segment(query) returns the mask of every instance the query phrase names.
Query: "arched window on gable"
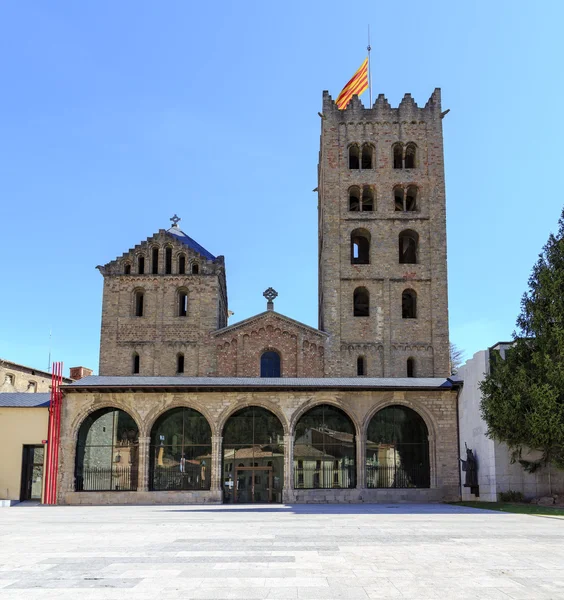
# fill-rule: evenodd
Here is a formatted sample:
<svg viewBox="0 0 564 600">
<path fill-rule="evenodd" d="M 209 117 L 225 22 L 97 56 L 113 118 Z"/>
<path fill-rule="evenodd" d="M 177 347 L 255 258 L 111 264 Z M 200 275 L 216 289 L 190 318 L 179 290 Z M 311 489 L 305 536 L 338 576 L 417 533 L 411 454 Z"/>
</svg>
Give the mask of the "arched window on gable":
<svg viewBox="0 0 564 600">
<path fill-rule="evenodd" d="M 131 274 L 131 265 L 130 263 L 126 263 L 124 266 L 124 274 L 127 275 Z"/>
<path fill-rule="evenodd" d="M 403 169 L 403 145 L 399 142 L 393 145 L 393 169 Z"/>
<path fill-rule="evenodd" d="M 186 256 L 182 253 L 178 258 L 178 273 L 181 274 L 185 274 L 186 272 Z"/>
<path fill-rule="evenodd" d="M 374 210 L 374 194 L 371 186 L 364 186 L 362 196 L 362 211 L 365 212 L 365 211 L 370 212 Z"/>
<path fill-rule="evenodd" d="M 409 230 L 405 230 L 399 234 L 399 264 L 417 264 L 418 241 L 419 237 L 415 231 Z"/>
<path fill-rule="evenodd" d="M 349 210 L 355 212 L 360 210 L 360 190 L 357 186 L 349 188 Z"/>
<path fill-rule="evenodd" d="M 414 358 L 410 357 L 409 357 L 406 362 L 406 367 L 407 377 L 411 378 L 416 376 L 415 375 L 415 362 Z"/>
<path fill-rule="evenodd" d="M 411 318 L 417 318 L 417 296 L 416 292 L 412 289 L 405 289 L 402 294 L 402 318 L 406 319 Z"/>
<path fill-rule="evenodd" d="M 362 148 L 361 165 L 361 169 L 373 169 L 373 146 L 370 144 L 363 144 Z"/>
<path fill-rule="evenodd" d="M 166 247 L 165 250 L 165 274 L 171 274 L 172 272 L 172 248 L 170 247 Z"/>
<path fill-rule="evenodd" d="M 405 160 L 405 169 L 412 169 L 416 167 L 416 146 L 413 142 L 406 145 Z"/>
<path fill-rule="evenodd" d="M 191 270 L 193 275 L 199 274 L 199 266 L 197 263 L 193 263 L 192 265 L 192 269 Z"/>
<path fill-rule="evenodd" d="M 358 317 L 369 317 L 369 293 L 367 289 L 363 287 L 359 287 L 354 290 L 353 297 L 353 316 Z"/>
<path fill-rule="evenodd" d="M 159 249 L 155 246 L 152 250 L 152 274 L 158 274 L 159 270 Z"/>
<path fill-rule="evenodd" d="M 281 364 L 280 355 L 275 351 L 266 351 L 261 355 L 260 364 L 260 376 L 265 378 L 274 377 L 281 377 Z"/>
<path fill-rule="evenodd" d="M 418 189 L 416 186 L 412 185 L 407 188 L 406 197 L 405 210 L 409 212 L 414 212 L 418 210 L 417 203 Z"/>
<path fill-rule="evenodd" d="M 359 356 L 357 359 L 357 376 L 364 376 L 367 374 L 366 369 L 366 360 L 364 356 Z"/>
<path fill-rule="evenodd" d="M 184 374 L 185 358 L 183 353 L 178 353 L 177 356 L 177 363 L 176 372 L 179 374 Z"/>
<path fill-rule="evenodd" d="M 139 256 L 137 260 L 137 264 L 138 268 L 137 270 L 138 274 L 144 274 L 145 270 L 145 260 L 144 256 Z"/>
<path fill-rule="evenodd" d="M 370 264 L 370 241 L 371 237 L 369 232 L 364 229 L 356 229 L 351 234 L 351 264 Z"/>
<path fill-rule="evenodd" d="M 133 374 L 139 374 L 140 372 L 140 357 L 138 353 L 134 351 L 132 358 L 132 370 Z"/>
<path fill-rule="evenodd" d="M 144 292 L 141 290 L 136 290 L 134 296 L 134 315 L 137 317 L 142 317 L 144 314 Z"/>
<path fill-rule="evenodd" d="M 188 301 L 188 294 L 186 290 L 182 289 L 178 291 L 178 316 L 183 317 L 187 317 Z"/>
<path fill-rule="evenodd" d="M 359 147 L 355 143 L 349 147 L 349 169 L 359 169 L 360 167 Z"/>
</svg>

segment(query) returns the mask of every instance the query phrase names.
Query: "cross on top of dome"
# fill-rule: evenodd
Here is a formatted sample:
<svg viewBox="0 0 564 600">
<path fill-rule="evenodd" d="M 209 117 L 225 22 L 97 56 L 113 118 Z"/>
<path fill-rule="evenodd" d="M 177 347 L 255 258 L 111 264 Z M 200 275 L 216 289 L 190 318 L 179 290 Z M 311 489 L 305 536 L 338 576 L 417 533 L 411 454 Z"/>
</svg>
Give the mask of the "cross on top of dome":
<svg viewBox="0 0 564 600">
<path fill-rule="evenodd" d="M 173 227 L 178 227 L 178 223 L 181 219 L 175 213 L 174 216 L 169 220 L 173 223 Z"/>
</svg>

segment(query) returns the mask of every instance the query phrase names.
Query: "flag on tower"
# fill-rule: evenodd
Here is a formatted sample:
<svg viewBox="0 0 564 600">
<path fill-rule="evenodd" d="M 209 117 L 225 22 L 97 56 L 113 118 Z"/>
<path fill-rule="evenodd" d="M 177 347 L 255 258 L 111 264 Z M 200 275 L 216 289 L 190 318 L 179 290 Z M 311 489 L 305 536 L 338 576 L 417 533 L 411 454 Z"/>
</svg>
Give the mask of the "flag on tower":
<svg viewBox="0 0 564 600">
<path fill-rule="evenodd" d="M 368 58 L 366 58 L 360 67 L 355 73 L 351 79 L 342 90 L 336 100 L 337 107 L 340 109 L 345 109 L 354 94 L 360 95 L 369 88 L 368 73 Z"/>
</svg>

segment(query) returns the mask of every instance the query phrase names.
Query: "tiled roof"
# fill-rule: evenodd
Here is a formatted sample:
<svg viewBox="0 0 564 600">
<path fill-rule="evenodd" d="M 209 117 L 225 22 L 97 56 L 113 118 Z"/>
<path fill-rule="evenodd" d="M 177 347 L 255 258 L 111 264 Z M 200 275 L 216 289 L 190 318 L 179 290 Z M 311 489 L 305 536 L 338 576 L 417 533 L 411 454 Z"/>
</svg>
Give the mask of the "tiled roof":
<svg viewBox="0 0 564 600">
<path fill-rule="evenodd" d="M 166 231 L 167 233 L 176 236 L 174 237 L 183 244 L 195 251 L 209 260 L 215 261 L 216 257 L 194 240 L 187 235 L 181 230 L 177 227 L 172 227 Z"/>
<path fill-rule="evenodd" d="M 0 364 L 5 367 L 10 368 L 19 369 L 23 369 L 29 371 L 32 376 L 35 375 L 44 377 L 51 380 L 52 375 L 50 372 L 13 362 L 6 359 L 0 358 Z M 69 382 L 74 381 L 69 378 L 63 377 L 63 382 Z"/>
<path fill-rule="evenodd" d="M 224 377 L 186 377 L 182 376 L 162 377 L 127 376 L 90 376 L 61 387 L 71 390 L 110 388 L 114 389 L 123 388 L 129 389 L 154 388 L 196 389 L 201 388 L 273 388 L 348 389 L 451 389 L 456 383 L 447 378 L 370 378 L 366 377 L 346 378 L 278 378 Z"/>
<path fill-rule="evenodd" d="M 0 393 L 0 407 L 48 407 L 50 403 L 50 393 L 25 393 L 9 392 L 7 393 Z"/>
</svg>

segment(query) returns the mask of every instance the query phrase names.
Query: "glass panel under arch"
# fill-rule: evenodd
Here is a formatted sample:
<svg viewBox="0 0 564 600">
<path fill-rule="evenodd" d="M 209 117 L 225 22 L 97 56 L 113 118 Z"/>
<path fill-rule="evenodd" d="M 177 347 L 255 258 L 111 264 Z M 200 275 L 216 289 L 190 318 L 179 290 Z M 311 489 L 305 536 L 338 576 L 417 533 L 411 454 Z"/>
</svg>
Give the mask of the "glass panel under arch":
<svg viewBox="0 0 564 600">
<path fill-rule="evenodd" d="M 281 502 L 284 470 L 284 432 L 280 420 L 268 410 L 258 407 L 248 407 L 237 412 L 228 419 L 223 431 L 223 454 L 222 477 L 224 501 L 228 503 L 273 502 Z"/>
<path fill-rule="evenodd" d="M 158 418 L 151 430 L 150 465 L 150 487 L 151 491 L 176 490 L 209 490 L 211 485 L 211 428 L 205 417 L 196 410 L 185 407 L 177 407 L 166 412 Z"/>
<path fill-rule="evenodd" d="M 132 417 L 125 411 L 113 408 L 105 408 L 92 413 L 83 421 L 78 434 L 75 469 L 75 491 L 136 491 L 138 483 L 138 427 Z"/>
<path fill-rule="evenodd" d="M 430 488 L 430 472 L 428 431 L 425 422 L 418 413 L 407 407 L 397 405 L 384 408 L 373 417 L 368 428 L 366 446 L 366 488 Z"/>
<path fill-rule="evenodd" d="M 310 410 L 301 417 L 296 426 L 294 441 L 294 488 L 312 489 L 319 488 L 325 489 L 334 488 L 354 488 L 356 484 L 356 459 L 355 430 L 354 425 L 348 416 L 338 408 L 328 405 L 321 405 Z"/>
</svg>

